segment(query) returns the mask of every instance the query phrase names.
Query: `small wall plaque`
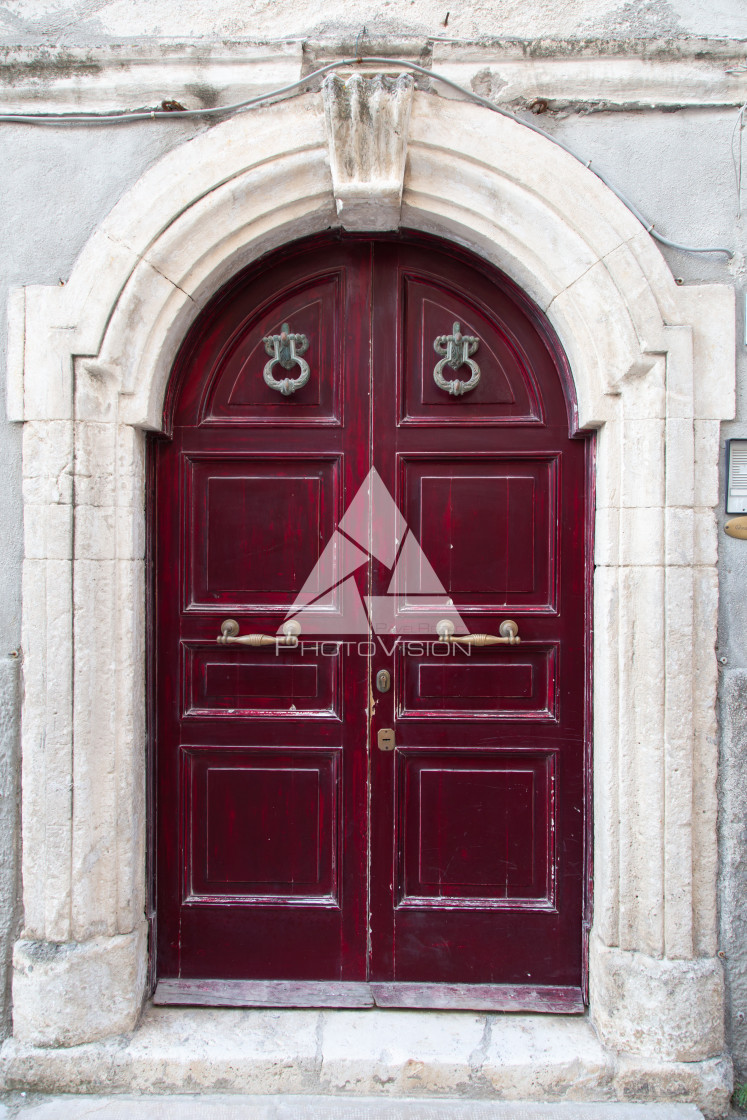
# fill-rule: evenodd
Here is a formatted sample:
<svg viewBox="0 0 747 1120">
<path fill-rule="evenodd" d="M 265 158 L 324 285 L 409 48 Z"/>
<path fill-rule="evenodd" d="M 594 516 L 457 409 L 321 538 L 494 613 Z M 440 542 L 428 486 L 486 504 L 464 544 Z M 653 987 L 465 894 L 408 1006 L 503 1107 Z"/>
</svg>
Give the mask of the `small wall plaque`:
<svg viewBox="0 0 747 1120">
<path fill-rule="evenodd" d="M 739 516 L 731 519 L 725 523 L 724 530 L 727 535 L 740 539 L 747 539 L 747 516 Z"/>
</svg>

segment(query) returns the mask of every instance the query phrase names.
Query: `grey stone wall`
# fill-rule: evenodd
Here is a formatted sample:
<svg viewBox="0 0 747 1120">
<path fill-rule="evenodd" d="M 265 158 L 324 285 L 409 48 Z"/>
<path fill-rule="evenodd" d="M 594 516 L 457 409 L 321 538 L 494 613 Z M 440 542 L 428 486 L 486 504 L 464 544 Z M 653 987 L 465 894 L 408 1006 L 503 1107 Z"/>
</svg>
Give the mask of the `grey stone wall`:
<svg viewBox="0 0 747 1120">
<path fill-rule="evenodd" d="M 0 81 L 12 86 L 20 76 L 1 47 L 24 46 L 41 84 L 65 69 L 65 49 L 129 42 L 156 44 L 166 58 L 183 41 L 205 45 L 227 39 L 261 41 L 290 37 L 314 39 L 307 58 L 349 50 L 352 43 L 378 40 L 382 53 L 404 39 L 427 60 L 432 37 L 482 40 L 486 67 L 491 61 L 490 37 L 516 37 L 530 42 L 529 50 L 572 53 L 582 48 L 606 50 L 611 39 L 628 41 L 628 50 L 639 55 L 651 39 L 662 56 L 678 54 L 670 36 L 741 37 L 747 57 L 747 16 L 743 0 L 583 0 L 565 5 L 549 0 L 464 0 L 451 11 L 448 0 L 382 0 L 372 5 L 353 0 L 328 0 L 321 13 L 317 0 L 298 0 L 293 5 L 217 0 L 199 6 L 188 0 L 18 0 L 0 5 Z M 736 422 L 724 426 L 724 437 L 747 436 L 747 349 L 744 345 L 745 227 L 737 198 L 732 147 L 737 116 L 735 108 L 592 112 L 584 106 L 527 116 L 599 166 L 672 239 L 695 245 L 727 245 L 737 250 L 734 260 L 662 250 L 675 276 L 688 285 L 713 281 L 733 283 L 738 291 L 738 410 Z M 122 194 L 152 162 L 208 125 L 169 121 L 161 123 L 48 131 L 24 126 L 0 125 L 0 245 L 0 398 L 5 401 L 6 291 L 16 285 L 63 283 L 90 234 Z M 739 1078 L 747 1079 L 747 561 L 747 543 L 720 536 L 721 609 L 719 652 L 722 659 L 721 888 L 722 945 L 730 990 L 729 1031 Z M 0 1026 L 8 1031 L 7 951 L 18 929 L 18 715 L 20 696 L 20 562 L 21 558 L 20 433 L 16 425 L 1 423 L 0 454 L 5 479 L 0 489 L 0 995 L 6 993 Z"/>
<path fill-rule="evenodd" d="M 721 946 L 724 953 L 728 983 L 727 1025 L 735 1062 L 735 1077 L 743 1083 L 747 1078 L 747 930 L 747 785 L 747 672 L 744 668 L 724 669 L 721 689 L 722 725 L 720 831 L 722 867 L 721 878 Z"/>
</svg>

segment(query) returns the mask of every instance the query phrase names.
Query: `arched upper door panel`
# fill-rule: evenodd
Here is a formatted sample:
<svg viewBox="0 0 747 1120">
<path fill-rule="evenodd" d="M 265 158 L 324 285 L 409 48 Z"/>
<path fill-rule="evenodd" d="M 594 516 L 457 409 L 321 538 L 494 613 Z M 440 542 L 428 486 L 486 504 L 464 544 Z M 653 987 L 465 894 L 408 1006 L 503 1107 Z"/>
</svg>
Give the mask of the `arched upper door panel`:
<svg viewBox="0 0 747 1120">
<path fill-rule="evenodd" d="M 379 256 L 406 239 L 399 237 L 375 242 L 333 234 L 294 245 L 249 267 L 220 292 L 201 315 L 180 351 L 165 408 L 166 431 L 173 425 L 340 425 L 344 418 L 343 377 L 346 341 L 351 335 L 350 308 L 363 315 L 369 307 L 375 243 Z M 567 423 L 573 404 L 565 398 L 571 386 L 570 376 L 561 381 L 566 362 L 544 318 L 507 279 L 458 248 L 419 235 L 396 272 L 388 297 L 396 306 L 397 360 L 398 422 L 405 425 L 437 426 L 454 420 L 483 425 Z M 309 381 L 288 398 L 266 384 L 262 373 L 269 359 L 264 339 L 280 333 L 283 325 L 309 341 L 303 357 L 310 370 Z M 479 340 L 472 356 L 480 371 L 479 384 L 459 397 L 436 385 L 433 370 L 443 353 L 434 349 L 436 338 L 451 335 L 457 322 L 461 333 Z M 298 377 L 300 365 L 285 369 L 276 364 L 272 372 L 276 380 Z M 468 379 L 470 370 L 444 366 L 445 381 Z"/>
</svg>

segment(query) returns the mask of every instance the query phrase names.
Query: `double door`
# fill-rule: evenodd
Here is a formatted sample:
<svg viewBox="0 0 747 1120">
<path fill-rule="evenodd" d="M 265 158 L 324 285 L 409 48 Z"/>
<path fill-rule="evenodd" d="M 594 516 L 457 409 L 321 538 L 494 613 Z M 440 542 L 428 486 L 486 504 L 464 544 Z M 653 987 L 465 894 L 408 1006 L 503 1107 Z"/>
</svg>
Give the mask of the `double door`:
<svg viewBox="0 0 747 1120">
<path fill-rule="evenodd" d="M 328 238 L 267 258 L 223 291 L 191 330 L 173 370 L 167 417 L 171 438 L 154 443 L 153 592 L 157 998 L 162 1001 L 581 1009 L 586 900 L 588 581 L 587 441 L 571 437 L 560 358 L 537 316 L 508 282 L 441 242 Z"/>
</svg>

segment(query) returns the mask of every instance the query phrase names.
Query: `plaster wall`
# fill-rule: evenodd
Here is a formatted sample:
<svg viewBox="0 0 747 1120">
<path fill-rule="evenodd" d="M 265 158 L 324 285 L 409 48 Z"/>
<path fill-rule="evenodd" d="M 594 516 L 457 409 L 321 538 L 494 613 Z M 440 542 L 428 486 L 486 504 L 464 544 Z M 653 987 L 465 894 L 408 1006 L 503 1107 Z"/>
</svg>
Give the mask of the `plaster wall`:
<svg viewBox="0 0 747 1120">
<path fill-rule="evenodd" d="M 189 5 L 189 32 L 203 43 L 223 37 L 261 39 L 296 35 L 320 40 L 313 49 L 292 48 L 262 80 L 281 85 L 290 66 L 296 75 L 318 55 L 344 53 L 362 26 L 388 36 L 422 36 L 417 50 L 439 71 L 454 64 L 454 46 L 426 41 L 426 36 L 503 36 L 601 39 L 696 35 L 747 36 L 747 25 L 740 0 L 709 4 L 706 11 L 688 0 L 625 4 L 587 0 L 582 4 L 535 3 L 461 4 L 443 28 L 445 14 L 429 0 L 378 6 L 326 4 L 323 22 L 318 20 L 318 5 L 242 5 L 240 16 L 233 0 L 223 0 L 198 13 Z M 744 261 L 747 239 L 737 203 L 731 145 L 737 109 L 732 105 L 665 112 L 640 109 L 588 113 L 579 98 L 577 103 L 528 118 L 570 144 L 618 184 L 666 235 L 689 244 L 728 245 L 737 250 L 734 260 L 661 250 L 674 274 L 687 284 L 728 283 L 735 285 L 741 309 L 745 290 Z M 7 290 L 19 285 L 54 284 L 66 280 L 86 240 L 125 191 L 160 155 L 203 131 L 207 125 L 170 121 L 114 128 L 49 132 L 0 124 L 0 158 L 5 193 L 0 218 L 4 251 L 0 265 L 0 359 L 5 358 L 6 333 L 4 316 Z M 747 907 L 744 888 L 747 860 L 744 710 L 747 703 L 747 544 L 720 535 L 721 625 L 719 634 L 723 704 L 721 822 L 723 859 L 720 892 L 722 941 L 730 998 L 729 1027 L 738 1073 L 747 1078 Z M 18 737 L 21 525 L 20 436 L 17 424 L 0 427 L 0 454 L 6 481 L 0 492 L 0 836 L 0 990 L 6 990 L 8 948 L 19 930 L 17 852 Z M 177 1 L 39 4 L 19 1 L 0 5 L 0 43 L 27 48 L 85 47 L 131 39 L 158 41 L 155 60 L 168 57 L 172 43 L 184 40 L 185 6 Z M 736 422 L 723 426 L 723 434 L 747 436 L 747 365 L 741 317 L 737 332 L 738 406 Z M 468 68 L 457 79 L 483 92 L 484 72 L 498 69 L 495 52 L 485 43 L 472 50 Z M 35 88 L 49 93 L 48 76 Z M 35 100 L 24 91 L 31 112 Z"/>
<path fill-rule="evenodd" d="M 189 0 L 29 0 L 8 0 L 0 6 L 0 25 L 7 40 L 14 42 L 87 44 L 134 38 L 181 39 L 186 36 L 207 39 L 246 38 L 254 41 L 292 36 L 338 38 L 342 34 L 357 35 L 363 24 L 380 35 L 393 36 L 405 34 L 475 39 L 514 37 L 538 40 L 548 37 L 569 38 L 641 38 L 672 35 L 745 36 L 742 0 L 710 0 L 706 5 L 694 0 L 503 0 L 470 0 L 457 4 L 425 0 L 329 0 L 321 11 L 316 0 L 277 3 L 255 0 L 237 4 L 235 0 L 219 0 L 197 7 Z"/>
</svg>

